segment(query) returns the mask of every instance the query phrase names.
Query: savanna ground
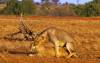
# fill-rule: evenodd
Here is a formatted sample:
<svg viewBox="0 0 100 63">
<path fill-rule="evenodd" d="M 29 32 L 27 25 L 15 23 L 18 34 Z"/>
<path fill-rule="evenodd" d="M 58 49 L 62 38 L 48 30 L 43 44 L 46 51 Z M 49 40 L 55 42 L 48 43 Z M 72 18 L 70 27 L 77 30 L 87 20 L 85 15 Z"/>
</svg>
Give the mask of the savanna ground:
<svg viewBox="0 0 100 63">
<path fill-rule="evenodd" d="M 75 57 L 67 59 L 64 57 L 58 58 L 51 56 L 53 57 L 47 56 L 45 56 L 46 52 L 45 54 L 44 52 L 44 56 L 32 56 L 32 57 L 22 54 L 12 54 L 4 53 L 0 53 L 0 63 L 99 63 L 100 61 L 100 19 L 99 17 L 95 18 L 88 18 L 72 17 L 41 17 L 43 16 L 38 17 L 34 16 L 35 17 L 24 17 L 25 23 L 25 25 L 26 23 L 31 30 L 32 28 L 32 31 L 36 31 L 39 32 L 46 28 L 51 27 L 51 26 L 63 29 L 67 31 L 72 37 L 75 41 L 75 47 L 76 51 L 79 56 L 78 58 L 73 58 Z M 17 31 L 18 31 L 19 23 L 20 23 L 19 21 L 19 17 L 13 16 L 0 16 L 0 37 L 2 37 L 6 35 L 7 34 L 13 33 Z M 0 51 L 1 51 L 6 48 L 16 51 L 28 51 L 30 46 L 30 43 L 32 43 L 28 41 L 24 41 L 6 40 L 1 38 L 0 41 Z M 49 49 L 48 49 L 43 52 L 49 51 Z M 45 46 L 49 46 L 48 44 Z"/>
</svg>

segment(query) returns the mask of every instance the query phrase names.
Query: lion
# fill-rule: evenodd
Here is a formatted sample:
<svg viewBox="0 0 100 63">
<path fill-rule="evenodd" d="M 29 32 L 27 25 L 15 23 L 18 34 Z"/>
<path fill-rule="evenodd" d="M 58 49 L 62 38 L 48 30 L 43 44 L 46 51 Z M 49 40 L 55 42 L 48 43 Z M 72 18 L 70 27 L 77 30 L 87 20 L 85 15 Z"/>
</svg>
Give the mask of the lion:
<svg viewBox="0 0 100 63">
<path fill-rule="evenodd" d="M 60 47 L 61 47 L 65 48 L 67 53 L 68 53 L 67 59 L 68 58 L 69 58 L 73 56 L 77 57 L 75 56 L 77 56 L 75 50 L 75 48 L 73 43 L 75 42 L 71 36 L 65 31 L 57 28 L 55 27 L 50 27 L 48 28 L 43 30 L 42 32 L 38 33 L 33 43 L 32 44 L 30 49 L 32 49 L 30 50 L 36 52 L 37 47 L 36 47 L 39 43 L 38 39 L 40 38 L 42 40 L 46 37 L 48 37 L 50 42 L 54 44 L 55 55 L 56 57 L 60 57 L 61 56 L 60 49 L 59 51 Z"/>
</svg>

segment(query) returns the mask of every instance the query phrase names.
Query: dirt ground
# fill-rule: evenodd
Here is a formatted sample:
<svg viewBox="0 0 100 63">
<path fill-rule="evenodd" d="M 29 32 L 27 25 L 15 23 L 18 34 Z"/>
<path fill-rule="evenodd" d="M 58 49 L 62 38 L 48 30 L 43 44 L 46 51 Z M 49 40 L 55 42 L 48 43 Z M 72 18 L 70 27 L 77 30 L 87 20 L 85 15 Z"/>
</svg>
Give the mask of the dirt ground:
<svg viewBox="0 0 100 63">
<path fill-rule="evenodd" d="M 35 55 L 31 57 L 26 55 L 27 54 L 10 54 L 3 52 L 5 53 L 2 53 L 0 52 L 0 63 L 99 63 L 100 61 L 100 19 L 99 17 L 93 18 L 88 18 L 72 17 L 47 17 L 39 16 L 41 17 L 34 16 L 30 16 L 28 17 L 24 17 L 24 21 L 27 26 L 33 31 L 39 32 L 46 28 L 51 27 L 55 27 L 63 29 L 67 31 L 72 37 L 75 41 L 75 48 L 78 55 L 78 57 L 76 58 L 73 57 L 68 59 L 64 57 L 57 58 L 53 56 L 48 55 L 48 50 L 50 54 L 50 52 L 49 49 L 43 50 L 43 52 L 44 56 L 37 56 Z M 23 51 L 27 52 L 28 51 L 30 47 L 30 43 L 32 42 L 28 41 L 23 41 L 7 40 L 1 38 L 7 34 L 10 34 L 15 32 L 19 30 L 19 26 L 20 22 L 19 21 L 19 17 L 15 16 L 0 16 L 0 51 L 4 50 L 6 50 L 5 48 L 11 49 L 15 51 Z M 45 45 L 48 47 L 49 47 L 49 44 Z M 53 52 L 52 53 L 53 55 Z"/>
</svg>

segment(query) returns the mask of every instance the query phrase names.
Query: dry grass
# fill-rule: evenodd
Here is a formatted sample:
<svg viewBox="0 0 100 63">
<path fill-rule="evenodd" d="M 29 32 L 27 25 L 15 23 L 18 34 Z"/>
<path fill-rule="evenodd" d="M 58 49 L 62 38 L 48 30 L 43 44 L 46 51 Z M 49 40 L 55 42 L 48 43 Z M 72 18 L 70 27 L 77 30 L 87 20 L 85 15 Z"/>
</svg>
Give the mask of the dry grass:
<svg viewBox="0 0 100 63">
<path fill-rule="evenodd" d="M 77 53 L 78 51 L 79 57 L 80 58 L 72 58 L 68 59 L 64 58 L 46 57 L 41 57 L 35 56 L 31 57 L 23 55 L 18 55 L 6 54 L 2 54 L 1 52 L 0 57 L 0 62 L 3 63 L 62 63 L 60 62 L 65 63 L 99 63 L 100 61 L 100 29 L 99 31 L 100 27 L 100 18 L 82 18 L 70 17 L 72 18 L 65 17 L 59 18 L 61 17 L 54 17 L 56 18 L 52 17 L 25 17 L 25 22 L 28 26 L 28 27 L 34 31 L 35 31 L 39 32 L 48 27 L 51 27 L 52 26 L 66 30 L 73 38 L 75 41 L 75 45 Z M 18 17 L 12 16 L 13 17 L 5 16 L 0 16 L 0 37 L 5 36 L 7 34 L 12 33 L 18 31 L 19 24 Z M 4 44 L 8 45 L 13 48 L 15 48 L 19 46 L 19 47 L 21 50 L 25 49 L 29 48 L 30 42 L 17 41 L 13 41 L 3 40 L 4 39 L 0 40 L 0 46 Z M 48 52 L 44 52 L 44 51 L 43 49 L 41 53 L 45 54 L 49 54 L 47 53 L 50 52 L 48 49 L 45 50 L 48 51 Z M 25 48 L 24 47 L 21 49 L 22 46 L 25 46 Z M 46 47 L 47 48 L 47 45 Z"/>
</svg>

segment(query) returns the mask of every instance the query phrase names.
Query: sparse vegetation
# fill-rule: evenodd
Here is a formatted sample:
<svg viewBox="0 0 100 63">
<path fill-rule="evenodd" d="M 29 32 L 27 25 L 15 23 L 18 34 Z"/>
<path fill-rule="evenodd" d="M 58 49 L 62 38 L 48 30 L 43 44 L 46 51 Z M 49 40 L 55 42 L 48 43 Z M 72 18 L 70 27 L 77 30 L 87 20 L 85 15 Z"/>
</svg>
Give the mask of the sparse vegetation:
<svg viewBox="0 0 100 63">
<path fill-rule="evenodd" d="M 42 2 L 40 3 L 36 3 L 31 1 L 33 0 L 23 0 L 23 2 L 19 2 L 18 0 L 8 0 L 8 1 L 6 6 L 4 2 L 3 4 L 5 5 L 4 7 L 0 7 L 0 15 L 1 13 L 0 20 L 0 63 L 39 63 L 99 63 L 100 61 L 100 22 L 100 17 L 93 17 L 96 16 L 100 16 L 100 0 L 94 0 L 85 4 L 78 4 L 78 5 L 66 3 L 61 4 L 60 5 L 59 0 L 42 0 Z M 26 41 L 25 36 L 26 35 L 17 35 L 17 38 L 20 38 L 24 40 L 16 40 L 16 38 L 14 35 L 15 40 L 7 40 L 3 38 L 8 34 L 16 33 L 16 31 L 19 31 L 19 23 L 20 25 L 19 19 L 20 17 L 14 15 L 21 15 L 19 14 L 23 13 L 24 22 L 28 25 L 29 29 L 33 31 L 34 32 L 40 32 L 49 27 L 56 27 L 60 29 L 64 30 L 74 39 L 74 43 L 75 51 L 76 52 L 78 56 L 77 58 L 73 57 L 72 57 L 68 59 L 66 57 L 68 54 L 69 53 L 64 51 L 66 51 L 65 48 L 59 47 L 58 51 L 59 49 L 60 51 L 62 56 L 59 58 L 54 57 L 55 55 L 54 44 L 48 41 L 50 41 L 50 40 L 47 35 L 42 37 L 39 37 L 36 44 L 38 43 L 38 46 L 36 46 L 38 51 L 38 53 L 31 57 L 27 55 L 31 52 L 32 54 L 32 52 L 30 49 L 32 44 L 34 45 L 33 42 L 35 41 Z M 24 28 L 24 32 L 21 32 L 26 34 L 27 30 L 26 32 Z M 75 16 L 82 16 L 82 18 L 80 17 L 72 17 Z M 59 38 L 63 39 L 61 35 Z M 64 44 L 62 43 L 60 44 L 64 46 Z M 29 15 L 34 15 L 32 16 L 27 16 Z M 66 17 L 66 16 L 70 16 L 71 17 Z M 91 17 L 92 18 L 87 18 L 87 17 Z M 28 35 L 31 35 L 29 32 Z M 58 17 L 61 16 L 63 17 Z M 6 2 L 7 0 L 5 0 Z M 61 33 L 60 31 L 59 33 Z M 32 47 L 34 48 L 36 47 Z M 4 16 L 5 15 L 7 16 Z M 29 38 L 30 40 L 30 37 Z"/>
<path fill-rule="evenodd" d="M 4 54 L 0 53 L 0 60 L 5 61 L 3 62 L 11 63 L 11 62 L 15 63 L 28 62 L 32 63 L 35 62 L 37 63 L 42 61 L 43 62 L 49 63 L 50 62 L 55 63 L 55 60 L 58 63 L 67 63 L 65 62 L 74 63 L 74 62 L 83 63 L 81 62 L 88 63 L 90 61 L 92 62 L 90 63 L 94 62 L 98 63 L 99 61 L 98 57 L 100 57 L 100 39 L 98 38 L 100 38 L 99 34 L 100 36 L 100 31 L 97 29 L 100 29 L 100 21 L 99 23 L 100 18 L 85 18 L 69 17 L 43 17 L 40 16 L 36 17 L 25 17 L 25 24 L 26 22 L 29 26 L 31 30 L 32 29 L 34 31 L 41 31 L 46 28 L 52 26 L 54 26 L 65 30 L 72 36 L 75 41 L 75 45 L 76 51 L 79 55 L 79 57 L 77 58 L 69 58 L 71 59 L 60 58 L 58 59 L 54 57 L 50 57 L 50 56 L 54 54 L 52 47 L 51 49 L 52 44 L 47 42 L 39 44 L 41 49 L 39 53 L 41 55 L 47 56 L 48 55 L 49 57 L 41 57 L 35 56 L 31 57 L 23 55 L 17 54 L 18 55 L 6 54 L 8 53 Z M 18 31 L 18 27 L 19 27 L 18 23 L 19 23 L 18 17 L 12 16 L 0 16 L 0 37 L 5 36 L 7 34 Z M 22 41 L 10 41 L 2 39 L 0 39 L 0 47 L 5 44 L 6 47 L 8 44 L 6 43 L 9 43 L 9 45 L 8 47 L 12 48 L 14 47 L 17 52 L 16 48 L 18 48 L 18 50 L 22 51 L 25 50 L 29 50 L 26 48 L 28 48 L 31 42 L 26 42 L 26 43 Z M 21 46 L 20 48 L 17 47 Z M 88 58 L 89 61 L 87 61 Z M 41 58 L 43 59 L 40 59 Z M 48 60 L 45 60 L 46 59 Z M 82 61 L 83 60 L 85 61 Z"/>
</svg>

